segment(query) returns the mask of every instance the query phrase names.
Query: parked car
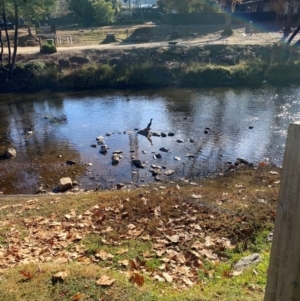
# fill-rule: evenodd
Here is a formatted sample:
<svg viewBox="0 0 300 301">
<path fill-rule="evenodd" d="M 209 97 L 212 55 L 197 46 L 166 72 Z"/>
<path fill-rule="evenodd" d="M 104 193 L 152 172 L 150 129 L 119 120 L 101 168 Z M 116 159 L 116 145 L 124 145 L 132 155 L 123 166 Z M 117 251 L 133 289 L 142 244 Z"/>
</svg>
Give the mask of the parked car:
<svg viewBox="0 0 300 301">
<path fill-rule="evenodd" d="M 7 28 L 8 29 L 14 29 L 14 25 L 10 22 L 6 22 Z M 4 29 L 5 27 L 5 26 L 4 22 L 0 20 L 0 29 Z"/>
</svg>

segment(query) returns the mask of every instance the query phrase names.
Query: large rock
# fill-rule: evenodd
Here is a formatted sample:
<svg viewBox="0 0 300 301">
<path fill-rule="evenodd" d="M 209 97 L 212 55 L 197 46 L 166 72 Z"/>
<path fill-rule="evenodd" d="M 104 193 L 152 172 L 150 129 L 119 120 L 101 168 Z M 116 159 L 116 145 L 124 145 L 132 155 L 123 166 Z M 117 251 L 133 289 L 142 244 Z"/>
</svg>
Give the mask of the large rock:
<svg viewBox="0 0 300 301">
<path fill-rule="evenodd" d="M 112 164 L 118 164 L 121 158 L 121 156 L 117 154 L 113 154 L 112 157 Z"/>
<path fill-rule="evenodd" d="M 15 158 L 17 154 L 15 149 L 13 148 L 8 148 L 5 153 L 6 158 Z"/>
<path fill-rule="evenodd" d="M 145 165 L 140 161 L 142 160 L 137 159 L 133 159 L 135 160 L 132 160 L 133 165 L 134 165 L 138 168 L 145 168 Z"/>
<path fill-rule="evenodd" d="M 234 269 L 239 271 L 243 270 L 249 266 L 252 265 L 254 265 L 260 262 L 261 260 L 261 258 L 259 254 L 255 253 L 253 254 L 242 258 L 235 264 Z"/>
<path fill-rule="evenodd" d="M 72 182 L 71 178 L 67 177 L 63 178 L 62 177 L 59 181 L 58 190 L 60 192 L 66 191 L 66 190 L 71 188 L 72 186 Z"/>
</svg>

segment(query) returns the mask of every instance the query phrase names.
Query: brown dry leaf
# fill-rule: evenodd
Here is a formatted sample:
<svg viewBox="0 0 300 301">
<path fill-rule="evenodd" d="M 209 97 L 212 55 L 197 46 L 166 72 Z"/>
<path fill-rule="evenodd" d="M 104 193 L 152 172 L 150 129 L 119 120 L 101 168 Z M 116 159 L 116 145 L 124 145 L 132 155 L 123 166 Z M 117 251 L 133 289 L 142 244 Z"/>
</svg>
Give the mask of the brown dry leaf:
<svg viewBox="0 0 300 301">
<path fill-rule="evenodd" d="M 232 274 L 234 276 L 238 276 L 242 274 L 243 272 L 243 270 L 239 270 L 241 271 L 233 271 Z"/>
<path fill-rule="evenodd" d="M 125 259 L 126 260 L 119 260 L 118 262 L 119 264 L 125 266 L 126 268 L 129 264 L 129 260 Z"/>
<path fill-rule="evenodd" d="M 128 224 L 130 225 L 127 225 L 127 228 L 130 230 L 134 230 L 132 229 L 136 228 L 136 226 L 132 224 Z"/>
<path fill-rule="evenodd" d="M 142 240 L 145 241 L 149 241 L 151 238 L 149 234 L 148 234 L 146 235 L 145 235 L 139 238 Z"/>
<path fill-rule="evenodd" d="M 129 279 L 129 281 L 134 283 L 138 285 L 139 286 L 143 286 L 144 282 L 144 277 L 141 275 L 137 273 L 134 273 Z"/>
<path fill-rule="evenodd" d="M 231 278 L 232 276 L 232 272 L 229 270 L 224 270 L 222 274 L 223 277 L 227 278 Z"/>
<path fill-rule="evenodd" d="M 144 231 L 145 230 L 141 230 L 133 229 L 134 230 L 130 230 L 129 229 L 128 234 L 133 236 L 136 237 L 140 236 Z"/>
<path fill-rule="evenodd" d="M 99 258 L 104 261 L 108 259 L 112 259 L 114 256 L 106 251 L 105 250 L 101 250 L 95 254 L 95 257 Z"/>
<path fill-rule="evenodd" d="M 136 270 L 140 269 L 140 267 L 145 266 L 146 262 L 147 261 L 143 261 L 138 257 L 135 258 L 137 259 L 129 260 L 129 261 L 131 268 L 131 269 L 135 269 Z"/>
<path fill-rule="evenodd" d="M 173 277 L 169 274 L 165 272 L 163 273 L 162 273 L 164 278 L 165 278 L 167 282 L 171 283 L 173 281 Z"/>
<path fill-rule="evenodd" d="M 85 297 L 85 295 L 79 292 L 75 294 L 72 298 L 72 300 L 76 301 L 81 300 Z"/>
<path fill-rule="evenodd" d="M 199 250 L 199 253 L 205 256 L 207 256 L 205 257 L 211 260 L 216 260 L 217 258 L 217 256 L 213 254 L 210 250 L 204 249 L 203 250 Z"/>
<path fill-rule="evenodd" d="M 155 217 L 159 217 L 161 214 L 161 210 L 160 206 L 158 206 L 154 208 L 154 215 Z"/>
<path fill-rule="evenodd" d="M 26 280 L 31 280 L 33 278 L 33 274 L 24 270 L 22 270 L 21 269 L 20 274 L 25 277 Z"/>
<path fill-rule="evenodd" d="M 120 249 L 120 250 L 116 252 L 116 254 L 121 255 L 122 255 L 128 252 L 128 248 L 123 248 L 125 249 Z"/>
<path fill-rule="evenodd" d="M 185 277 L 182 278 L 182 279 L 184 283 L 188 285 L 188 286 L 192 286 L 194 284 L 189 278 Z"/>
<path fill-rule="evenodd" d="M 205 243 L 203 244 L 207 247 L 209 247 L 213 245 L 215 244 L 211 241 L 211 237 L 210 236 L 206 236 L 205 239 Z"/>
<path fill-rule="evenodd" d="M 199 199 L 203 197 L 200 195 L 192 194 L 192 196 L 191 197 L 195 199 Z"/>
<path fill-rule="evenodd" d="M 166 235 L 166 236 L 170 241 L 174 243 L 178 243 L 180 238 L 178 235 L 174 235 L 170 236 Z"/>
<path fill-rule="evenodd" d="M 55 283 L 60 282 L 64 282 L 67 277 L 69 276 L 68 272 L 64 271 L 60 271 L 62 272 L 59 272 L 52 276 L 52 282 Z"/>
<path fill-rule="evenodd" d="M 162 250 L 157 250 L 156 253 L 157 256 L 160 257 L 166 252 L 166 249 L 160 249 Z"/>
<path fill-rule="evenodd" d="M 114 279 L 106 275 L 102 275 L 96 282 L 97 285 L 104 286 L 110 286 L 117 280 L 115 279 Z"/>
<path fill-rule="evenodd" d="M 156 275 L 152 278 L 155 280 L 158 280 L 160 282 L 165 282 L 165 278 L 162 277 L 158 275 Z"/>
<path fill-rule="evenodd" d="M 54 263 L 59 264 L 67 263 L 69 260 L 70 259 L 66 258 L 60 257 L 62 258 L 57 258 L 53 260 Z"/>
<path fill-rule="evenodd" d="M 262 161 L 263 162 L 259 162 L 258 166 L 259 164 L 259 167 L 264 167 L 268 164 L 266 162 Z"/>
</svg>

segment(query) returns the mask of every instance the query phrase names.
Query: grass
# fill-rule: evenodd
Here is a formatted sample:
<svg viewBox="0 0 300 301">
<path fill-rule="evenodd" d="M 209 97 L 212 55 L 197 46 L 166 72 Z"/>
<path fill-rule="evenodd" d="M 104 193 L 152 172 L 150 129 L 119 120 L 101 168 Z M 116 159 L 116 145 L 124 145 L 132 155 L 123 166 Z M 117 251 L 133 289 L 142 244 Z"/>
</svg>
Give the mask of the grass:
<svg viewBox="0 0 300 301">
<path fill-rule="evenodd" d="M 198 186 L 180 182 L 167 184 L 167 189 L 161 190 L 157 184 L 147 188 L 131 190 L 118 190 L 67 195 L 52 195 L 40 196 L 33 200 L 28 197 L 11 198 L 7 196 L 1 198 L 0 209 L 0 301 L 77 300 L 154 300 L 170 301 L 180 300 L 201 301 L 214 300 L 251 301 L 263 299 L 270 248 L 266 238 L 273 227 L 274 215 L 277 200 L 279 175 L 273 172 L 279 170 L 272 166 L 262 164 L 257 168 L 246 168 L 241 166 L 229 171 L 223 176 L 198 181 Z M 261 257 L 260 263 L 245 270 L 242 274 L 234 276 L 234 265 L 240 258 L 253 253 L 259 253 Z M 98 285 L 97 281 L 104 275 L 110 277 L 115 281 L 110 285 Z M 59 272 L 68 272 L 65 278 L 58 282 L 52 276 Z M 202 196 L 197 200 L 191 195 Z"/>
<path fill-rule="evenodd" d="M 193 50 L 185 56 L 181 49 L 158 49 L 154 51 L 136 52 L 134 50 L 117 52 L 113 55 L 119 58 L 111 61 L 109 55 L 106 62 L 98 63 L 93 62 L 72 68 L 61 68 L 55 62 L 38 60 L 26 62 L 16 66 L 14 77 L 8 81 L 3 80 L 1 85 L 2 89 L 29 89 L 56 88 L 79 89 L 102 88 L 158 88 L 173 85 L 188 87 L 236 86 L 254 84 L 259 84 L 266 81 L 274 83 L 299 79 L 299 59 L 297 53 L 291 52 L 289 58 L 283 59 L 284 48 L 279 45 L 260 47 L 256 54 L 243 48 L 239 50 L 240 55 L 234 54 L 234 64 L 216 63 L 219 59 L 223 57 L 227 50 L 232 52 L 232 47 L 227 49 L 225 45 L 210 45 L 201 50 L 201 57 L 198 61 L 190 58 L 198 56 L 197 51 Z M 6 76 L 4 71 L 4 65 L 0 71 L 0 78 Z M 268 49 L 269 55 L 265 56 Z M 163 59 L 164 64 L 160 64 Z"/>
</svg>

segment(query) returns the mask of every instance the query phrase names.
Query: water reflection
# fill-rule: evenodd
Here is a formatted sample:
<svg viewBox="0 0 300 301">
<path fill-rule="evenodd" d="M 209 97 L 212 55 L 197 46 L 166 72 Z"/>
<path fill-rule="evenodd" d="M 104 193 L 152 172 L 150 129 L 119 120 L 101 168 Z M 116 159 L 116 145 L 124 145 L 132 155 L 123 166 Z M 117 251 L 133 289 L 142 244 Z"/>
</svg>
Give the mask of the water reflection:
<svg viewBox="0 0 300 301">
<path fill-rule="evenodd" d="M 17 149 L 17 158 L 12 161 L 0 160 L 0 191 L 7 193 L 22 193 L 35 192 L 37 185 L 47 185 L 51 191 L 61 176 L 67 175 L 78 180 L 85 187 L 101 186 L 106 187 L 118 182 L 142 182 L 153 181 L 149 168 L 137 169 L 131 165 L 131 156 L 148 162 L 148 167 L 153 164 L 176 170 L 176 176 L 193 177 L 224 169 L 227 161 L 233 161 L 239 156 L 255 163 L 267 157 L 276 164 L 281 165 L 288 123 L 300 119 L 299 100 L 300 88 L 296 86 L 275 87 L 265 86 L 237 89 L 225 88 L 205 90 L 176 89 L 136 92 L 129 91 L 125 93 L 115 92 L 89 91 L 77 93 L 51 93 L 47 91 L 42 93 L 21 95 L 11 94 L 0 95 L 0 151 L 11 146 Z M 144 129 L 153 117 L 151 129 L 156 132 L 173 132 L 175 137 L 147 137 L 137 134 L 137 129 Z M 99 154 L 99 148 L 90 147 L 99 135 L 104 136 L 109 149 L 106 156 Z M 112 152 L 119 149 L 123 151 L 123 157 L 117 166 L 112 166 L 111 161 Z M 72 170 L 64 163 L 70 159 L 79 162 Z M 155 160 L 153 155 L 161 152 L 163 158 Z M 162 147 L 169 148 L 169 152 L 163 153 L 158 149 Z M 187 158 L 186 153 L 194 154 L 194 158 Z M 178 161 L 174 160 L 174 156 L 182 158 Z M 178 143 L 177 139 L 182 139 L 184 143 Z M 93 165 L 83 167 L 86 162 Z M 209 128 L 206 135 L 204 129 Z M 33 133 L 27 134 L 31 128 Z"/>
</svg>

